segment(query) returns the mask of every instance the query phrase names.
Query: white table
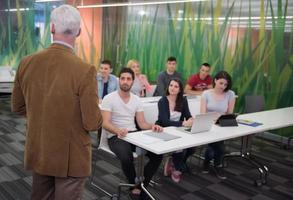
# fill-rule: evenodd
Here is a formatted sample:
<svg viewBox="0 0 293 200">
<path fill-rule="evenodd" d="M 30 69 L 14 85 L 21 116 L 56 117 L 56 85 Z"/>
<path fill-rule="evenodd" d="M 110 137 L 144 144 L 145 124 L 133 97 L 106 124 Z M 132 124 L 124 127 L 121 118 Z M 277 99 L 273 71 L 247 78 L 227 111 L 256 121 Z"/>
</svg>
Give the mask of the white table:
<svg viewBox="0 0 293 200">
<path fill-rule="evenodd" d="M 146 135 L 143 133 L 148 131 L 141 131 L 128 134 L 124 139 L 126 141 L 149 151 L 158 154 L 163 154 L 173 152 L 179 150 L 203 145 L 215 142 L 220 141 L 241 137 L 243 138 L 256 133 L 291 126 L 293 125 L 293 107 L 277 109 L 266 111 L 247 114 L 240 115 L 237 119 L 241 119 L 250 120 L 262 123 L 262 125 L 255 127 L 244 125 L 239 124 L 239 127 L 221 127 L 214 125 L 210 131 L 195 134 L 191 134 L 185 133 L 179 130 L 175 127 L 170 127 L 164 128 L 164 132 L 174 135 L 180 136 L 180 138 L 168 141 L 164 141 Z"/>
<path fill-rule="evenodd" d="M 16 71 L 11 68 L 13 67 L 5 66 L 0 66 L 0 93 L 11 93 L 13 89 L 13 85 Z"/>
<path fill-rule="evenodd" d="M 255 127 L 244 125 L 239 124 L 239 127 L 220 127 L 214 124 L 210 131 L 195 134 L 191 134 L 185 133 L 179 130 L 175 127 L 168 127 L 164 129 L 164 133 L 165 132 L 175 135 L 181 136 L 181 138 L 165 142 L 166 141 L 158 141 L 152 144 L 143 143 L 145 142 L 141 138 L 150 137 L 142 134 L 147 131 L 141 131 L 128 134 L 124 139 L 125 140 L 142 148 L 157 154 L 163 154 L 178 150 L 187 148 L 195 146 L 198 146 L 215 142 L 244 136 L 260 132 L 286 127 L 293 125 L 293 107 L 287 107 L 289 108 L 284 108 L 241 115 L 238 116 L 237 119 L 241 119 L 250 120 L 262 123 L 262 125 Z"/>
</svg>

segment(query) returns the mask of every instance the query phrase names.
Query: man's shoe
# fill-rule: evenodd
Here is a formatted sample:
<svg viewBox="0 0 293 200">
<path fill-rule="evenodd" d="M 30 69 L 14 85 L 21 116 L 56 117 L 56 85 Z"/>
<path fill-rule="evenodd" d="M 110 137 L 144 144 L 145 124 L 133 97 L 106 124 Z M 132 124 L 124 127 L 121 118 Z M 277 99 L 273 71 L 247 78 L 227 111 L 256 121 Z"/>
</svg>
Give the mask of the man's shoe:
<svg viewBox="0 0 293 200">
<path fill-rule="evenodd" d="M 169 157 L 168 157 L 165 163 L 164 168 L 164 176 L 170 176 L 171 175 L 173 170 L 173 166 L 172 159 Z"/>
<path fill-rule="evenodd" d="M 130 190 L 129 196 L 131 200 L 140 200 L 140 194 L 133 194 Z"/>
<path fill-rule="evenodd" d="M 151 200 L 151 199 L 143 190 L 140 195 L 140 196 L 139 200 Z"/>
<path fill-rule="evenodd" d="M 220 167 L 214 167 L 215 174 L 217 177 L 218 178 L 222 180 L 228 179 L 227 178 L 224 174 L 224 172 L 222 168 Z"/>
</svg>

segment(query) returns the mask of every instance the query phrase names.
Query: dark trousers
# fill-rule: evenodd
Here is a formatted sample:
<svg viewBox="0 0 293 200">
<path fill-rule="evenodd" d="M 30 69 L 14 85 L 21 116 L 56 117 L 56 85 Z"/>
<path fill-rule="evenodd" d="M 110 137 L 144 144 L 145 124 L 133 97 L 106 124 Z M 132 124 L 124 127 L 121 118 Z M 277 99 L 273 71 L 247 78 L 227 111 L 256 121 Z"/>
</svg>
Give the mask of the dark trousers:
<svg viewBox="0 0 293 200">
<path fill-rule="evenodd" d="M 120 161 L 121 163 L 122 170 L 130 184 L 135 184 L 136 172 L 135 172 L 133 153 L 135 150 L 135 146 L 125 141 L 118 138 L 116 137 L 118 136 L 113 136 L 112 138 L 108 139 L 108 143 L 110 148 L 116 155 Z M 146 156 L 150 159 L 144 168 L 144 185 L 147 186 L 155 173 L 158 169 L 162 160 L 162 155 L 158 155 L 147 151 Z"/>
<path fill-rule="evenodd" d="M 224 141 L 219 141 L 221 142 L 217 142 L 209 144 L 207 150 L 206 148 L 205 157 L 205 162 L 210 162 L 210 160 L 214 159 L 214 166 L 219 166 L 221 164 L 224 153 Z"/>
<path fill-rule="evenodd" d="M 61 177 L 47 176 L 39 174 L 35 172 L 33 172 L 33 179 L 32 190 L 31 199 L 34 200 L 78 200 L 82 199 L 82 195 L 86 179 L 86 177 Z"/>
<path fill-rule="evenodd" d="M 188 157 L 194 153 L 195 151 L 195 149 L 193 148 L 187 148 L 189 149 L 185 149 L 181 152 L 174 153 L 172 154 L 172 158 L 174 166 L 174 168 L 178 171 L 184 172 L 187 171 L 186 160 L 187 162 Z"/>
</svg>

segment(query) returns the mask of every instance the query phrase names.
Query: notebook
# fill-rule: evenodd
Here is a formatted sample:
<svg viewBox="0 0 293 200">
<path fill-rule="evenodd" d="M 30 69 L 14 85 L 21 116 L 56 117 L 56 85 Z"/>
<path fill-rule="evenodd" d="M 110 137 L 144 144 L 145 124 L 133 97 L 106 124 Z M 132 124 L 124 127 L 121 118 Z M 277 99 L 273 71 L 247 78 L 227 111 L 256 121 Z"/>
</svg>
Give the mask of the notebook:
<svg viewBox="0 0 293 200">
<path fill-rule="evenodd" d="M 191 133 L 191 134 L 203 132 L 208 131 L 212 128 L 212 125 L 216 122 L 214 121 L 218 118 L 219 114 L 215 112 L 209 112 L 211 113 L 200 114 L 196 115 L 191 128 L 181 127 L 180 126 L 179 130 L 183 130 L 184 132 Z"/>
<path fill-rule="evenodd" d="M 262 125 L 262 123 L 257 122 L 249 120 L 237 119 L 237 121 L 239 124 L 248 125 L 246 126 L 256 127 Z"/>
</svg>

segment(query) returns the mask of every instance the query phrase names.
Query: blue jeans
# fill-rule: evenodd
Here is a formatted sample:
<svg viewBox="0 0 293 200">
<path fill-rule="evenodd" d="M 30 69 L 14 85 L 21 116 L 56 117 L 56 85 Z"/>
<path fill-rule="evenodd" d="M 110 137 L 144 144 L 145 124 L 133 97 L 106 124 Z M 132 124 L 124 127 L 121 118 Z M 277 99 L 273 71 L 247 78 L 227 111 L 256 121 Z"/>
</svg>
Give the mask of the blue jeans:
<svg viewBox="0 0 293 200">
<path fill-rule="evenodd" d="M 209 163 L 210 161 L 210 160 L 214 159 L 214 166 L 219 166 L 221 164 L 224 153 L 224 141 L 219 141 L 221 142 L 217 142 L 209 144 L 207 150 L 206 148 L 205 157 L 205 163 Z"/>
<path fill-rule="evenodd" d="M 175 153 L 172 154 L 172 158 L 175 170 L 183 172 L 187 170 L 186 162 L 189 156 L 193 154 L 195 151 L 195 149 L 193 148 L 187 148 L 189 149 L 185 149 L 181 152 Z"/>
</svg>

